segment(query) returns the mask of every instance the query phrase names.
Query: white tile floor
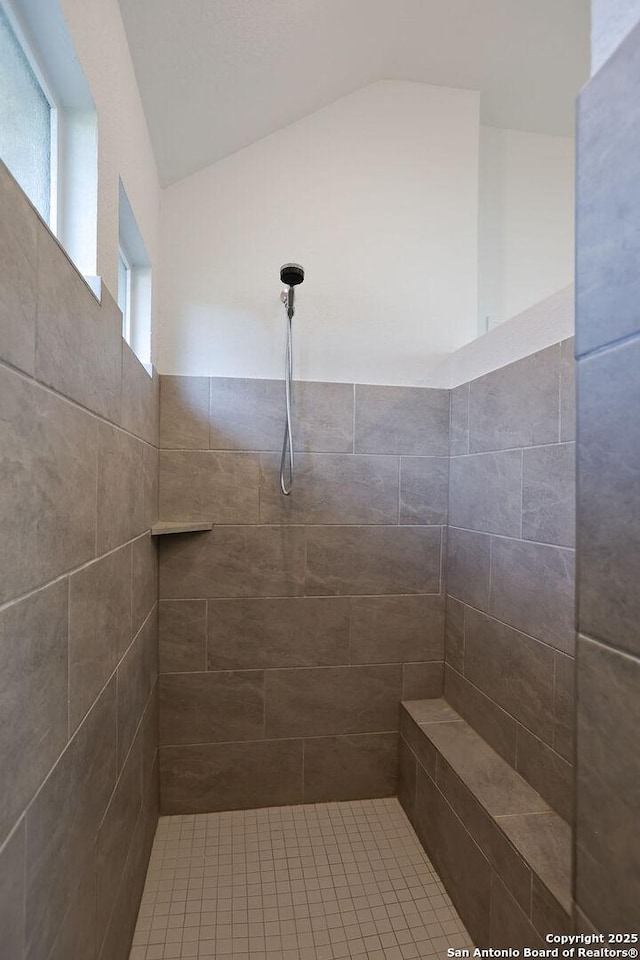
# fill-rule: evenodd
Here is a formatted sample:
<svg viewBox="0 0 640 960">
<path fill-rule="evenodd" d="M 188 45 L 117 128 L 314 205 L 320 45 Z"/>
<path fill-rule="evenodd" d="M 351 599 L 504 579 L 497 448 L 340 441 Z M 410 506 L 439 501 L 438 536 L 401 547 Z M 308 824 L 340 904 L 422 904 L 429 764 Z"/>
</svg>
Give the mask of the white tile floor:
<svg viewBox="0 0 640 960">
<path fill-rule="evenodd" d="M 228 960 L 332 960 L 336 958 L 367 958 L 371 960 L 408 960 L 412 958 L 445 958 L 447 946 L 469 946 L 471 941 L 396 798 L 161 818 L 154 844 L 130 960 L 158 960 L 162 958 L 213 957 Z"/>
</svg>

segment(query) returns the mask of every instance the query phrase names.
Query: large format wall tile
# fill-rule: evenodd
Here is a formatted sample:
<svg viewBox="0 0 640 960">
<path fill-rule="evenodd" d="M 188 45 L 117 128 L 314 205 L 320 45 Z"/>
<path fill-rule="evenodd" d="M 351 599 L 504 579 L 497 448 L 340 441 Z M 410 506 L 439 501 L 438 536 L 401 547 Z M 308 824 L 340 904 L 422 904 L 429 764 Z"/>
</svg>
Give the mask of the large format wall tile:
<svg viewBox="0 0 640 960">
<path fill-rule="evenodd" d="M 7 960 L 23 960 L 25 909 L 25 824 L 23 819 L 0 853 L 0 929 L 2 933 L 2 943 L 3 957 Z"/>
<path fill-rule="evenodd" d="M 67 742 L 67 582 L 62 581 L 0 611 L 0 751 L 3 787 L 0 793 L 0 845 L 30 800 Z"/>
<path fill-rule="evenodd" d="M 120 424 L 123 428 L 152 445 L 158 446 L 159 412 L 159 377 L 155 372 L 149 373 L 126 342 L 122 340 L 122 403 Z"/>
<path fill-rule="evenodd" d="M 285 670 L 268 670 L 265 675 L 265 720 L 267 737 L 307 737 L 395 730 L 398 724 L 398 704 L 401 694 L 401 669 L 398 664 L 348 667 L 304 668 Z"/>
<path fill-rule="evenodd" d="M 640 804 L 640 755 L 638 751 L 638 731 L 640 727 L 640 662 L 634 658 L 580 636 L 577 660 L 578 695 L 577 739 L 576 890 L 576 900 L 599 930 L 636 933 L 638 926 L 638 894 L 637 881 L 640 871 L 640 834 L 637 827 Z"/>
<path fill-rule="evenodd" d="M 102 943 L 113 908 L 115 898 L 124 869 L 128 853 L 134 836 L 139 813 L 142 805 L 142 767 L 140 751 L 132 749 L 122 770 L 115 789 L 111 797 L 97 836 L 96 853 L 97 857 L 96 870 L 97 883 L 96 888 L 97 916 L 96 920 L 97 942 Z"/>
<path fill-rule="evenodd" d="M 489 603 L 491 538 L 485 534 L 452 528 L 448 529 L 447 548 L 447 591 L 455 598 L 480 610 L 488 611 Z"/>
<path fill-rule="evenodd" d="M 18 368 L 30 374 L 34 374 L 37 289 L 37 224 L 35 216 L 30 216 L 29 203 L 26 197 L 3 163 L 0 160 L 0 208 L 3 212 L 0 224 L 0 262 L 3 266 L 0 282 L 0 358 Z"/>
<path fill-rule="evenodd" d="M 542 948 L 547 946 L 531 923 L 527 915 L 514 900 L 508 888 L 494 871 L 492 876 L 491 887 L 490 916 L 490 939 L 492 947 L 507 949 Z"/>
<path fill-rule="evenodd" d="M 354 389 L 353 384 L 305 381 L 295 381 L 292 388 L 293 413 L 294 450 L 309 452 L 325 452 L 348 453 L 353 451 L 353 427 Z M 284 387 L 281 383 L 279 400 L 280 448 L 282 445 L 282 436 L 284 425 Z"/>
<path fill-rule="evenodd" d="M 491 871 L 490 865 L 470 835 L 428 775 L 419 764 L 417 779 L 415 814 L 415 826 L 417 834 L 444 882 L 448 892 L 458 910 L 465 919 L 465 924 L 474 942 L 481 947 L 488 944 L 489 931 Z"/>
<path fill-rule="evenodd" d="M 101 422 L 98 426 L 98 500 L 97 523 L 97 549 L 99 554 L 112 549 L 142 533 L 145 528 L 145 517 L 143 473 L 143 451 L 146 444 L 121 430 Z"/>
<path fill-rule="evenodd" d="M 356 395 L 355 417 L 355 452 L 362 453 L 411 455 L 424 456 L 447 456 L 449 451 L 449 391 L 414 387 L 374 386 L 356 384 Z"/>
<path fill-rule="evenodd" d="M 464 670 L 464 627 L 465 605 L 449 595 L 446 600 L 445 635 L 445 660 L 453 669 L 462 674 Z"/>
<path fill-rule="evenodd" d="M 264 673 L 258 670 L 161 675 L 159 683 L 160 695 L 160 744 L 165 745 L 190 744 L 262 739 L 264 731 Z"/>
<path fill-rule="evenodd" d="M 103 285 L 101 304 L 97 301 L 83 277 L 77 272 L 56 240 L 48 231 L 38 231 L 38 292 L 36 346 L 36 375 L 39 380 L 86 407 L 115 422 L 120 419 L 122 361 L 121 314 L 117 305 Z"/>
<path fill-rule="evenodd" d="M 209 445 L 209 403 L 210 381 L 205 377 L 164 376 L 160 377 L 160 429 L 159 444 L 161 448 L 192 449 L 207 449 Z"/>
<path fill-rule="evenodd" d="M 575 349 L 574 337 L 561 342 L 560 391 L 560 441 L 575 441 L 576 433 L 576 363 L 574 355 Z"/>
<path fill-rule="evenodd" d="M 447 522 L 448 500 L 449 458 L 421 457 L 402 457 L 400 465 L 400 506 L 399 523 L 404 524 L 443 524 Z"/>
<path fill-rule="evenodd" d="M 555 724 L 553 745 L 556 752 L 572 763 L 574 762 L 575 704 L 575 658 L 556 652 L 555 701 Z"/>
<path fill-rule="evenodd" d="M 49 955 L 62 919 L 78 880 L 95 856 L 95 838 L 116 781 L 116 692 L 113 680 L 101 694 L 28 810 L 26 864 L 27 880 L 26 913 L 27 947 L 26 955 L 29 959 Z"/>
<path fill-rule="evenodd" d="M 579 584 L 579 623 L 582 631 L 597 638 L 608 639 L 635 654 L 640 654 L 640 634 L 638 627 L 640 608 L 638 585 L 640 581 L 640 420 L 635 414 L 640 403 L 640 340 L 636 339 L 581 361 L 578 369 L 580 440 L 578 458 L 578 506 L 580 529 Z"/>
<path fill-rule="evenodd" d="M 573 766 L 557 754 L 548 746 L 520 725 L 517 732 L 517 756 L 516 769 L 555 810 L 568 822 L 572 820 L 573 806 Z"/>
<path fill-rule="evenodd" d="M 397 786 L 398 738 L 396 733 L 376 733 L 351 736 L 319 737 L 304 741 L 304 803 L 311 803 L 391 796 L 395 795 Z"/>
<path fill-rule="evenodd" d="M 337 597 L 313 598 L 296 598 L 210 600 L 208 606 L 208 657 L 209 669 L 256 669 L 272 667 L 310 666 L 323 666 L 349 663 L 349 599 Z"/>
<path fill-rule="evenodd" d="M 573 551 L 535 543 L 497 538 L 492 538 L 490 614 L 500 620 L 567 653 L 573 653 L 575 642 L 575 580 Z"/>
<path fill-rule="evenodd" d="M 280 458 L 279 454 L 262 454 L 260 458 L 260 523 L 346 524 L 396 523 L 398 519 L 398 461 L 397 457 L 324 454 L 300 454 L 295 459 L 295 479 L 293 489 L 289 497 L 282 497 L 279 480 Z M 245 509 L 245 515 L 250 519 L 250 511 Z"/>
<path fill-rule="evenodd" d="M 582 91 L 578 101 L 578 127 L 577 204 L 576 267 L 577 352 L 579 356 L 640 331 L 640 279 L 637 268 L 640 249 L 637 225 L 640 214 L 640 191 L 635 160 L 640 152 L 640 105 L 637 94 L 638 58 L 640 26 L 636 26 Z"/>
<path fill-rule="evenodd" d="M 247 809 L 290 804 L 302 802 L 303 757 L 302 740 L 264 741 L 165 747 L 160 748 L 161 801 L 163 814 L 214 812 L 220 810 Z"/>
<path fill-rule="evenodd" d="M 531 871 L 498 827 L 496 821 L 476 795 L 474 787 L 485 786 L 483 770 L 479 768 L 479 777 L 471 787 L 461 779 L 443 757 L 438 755 L 437 787 L 495 869 L 505 878 L 515 899 L 528 913 L 531 896 Z M 491 795 L 495 807 L 499 796 L 505 797 L 505 785 L 517 781 L 512 772 L 496 769 L 494 754 L 493 761 L 493 779 Z M 546 810 L 546 806 L 538 800 L 531 803 L 533 791 L 528 787 L 528 796 L 521 783 L 519 791 L 515 791 L 519 803 L 513 805 L 514 809 L 521 807 Z M 471 743 L 470 758 L 473 763 L 474 747 Z M 486 756 L 488 751 L 487 747 L 481 752 Z"/>
<path fill-rule="evenodd" d="M 522 451 L 510 450 L 452 458 L 450 468 L 449 509 L 449 521 L 451 526 L 514 537 L 521 536 L 522 458 Z"/>
<path fill-rule="evenodd" d="M 417 767 L 416 758 L 404 739 L 400 736 L 398 763 L 398 798 L 400 803 L 412 824 L 415 820 L 415 806 Z"/>
<path fill-rule="evenodd" d="M 292 526 L 219 526 L 210 532 L 164 538 L 168 542 L 161 544 L 160 563 L 160 596 L 168 599 L 219 598 L 302 595 L 304 583 L 305 530 Z"/>
<path fill-rule="evenodd" d="M 527 449 L 523 451 L 522 534 L 524 539 L 572 547 L 575 543 L 575 445 L 571 443 L 558 444 Z"/>
<path fill-rule="evenodd" d="M 553 739 L 554 653 L 549 647 L 490 618 L 468 608 L 465 617 L 465 676 L 488 696 L 548 743 Z"/>
<path fill-rule="evenodd" d="M 455 670 L 446 665 L 445 671 L 445 697 L 454 709 L 506 760 L 515 768 L 516 756 L 516 739 L 517 725 L 512 716 Z"/>
<path fill-rule="evenodd" d="M 142 453 L 142 479 L 143 521 L 143 528 L 148 529 L 158 520 L 159 483 L 159 471 L 158 448 L 144 443 Z"/>
<path fill-rule="evenodd" d="M 160 483 L 159 511 L 162 520 L 202 520 L 217 523 L 255 523 L 258 519 L 259 457 L 255 453 L 204 451 L 184 451 L 162 450 L 159 455 Z"/>
<path fill-rule="evenodd" d="M 470 451 L 475 452 L 496 450 L 557 442 L 559 438 L 559 400 L 560 346 L 557 344 L 508 365 L 471 382 L 470 389 L 469 418 Z"/>
<path fill-rule="evenodd" d="M 310 527 L 307 531 L 307 559 L 306 592 L 311 595 L 340 595 L 422 593 L 438 593 L 440 588 L 441 532 L 440 527 L 379 527 L 353 526 L 349 527 Z"/>
<path fill-rule="evenodd" d="M 403 596 L 351 597 L 351 643 L 350 654 L 352 663 L 382 663 L 442 660 L 444 653 L 444 599 L 440 596 Z"/>
<path fill-rule="evenodd" d="M 149 532 L 133 542 L 132 548 L 132 625 L 135 635 L 146 619 L 158 599 L 158 556 L 157 543 Z"/>
<path fill-rule="evenodd" d="M 118 738 L 116 665 L 132 641 L 132 621 L 157 601 L 157 587 L 145 563 L 133 563 L 130 540 L 140 535 L 157 516 L 157 460 L 158 378 L 150 377 L 121 338 L 121 315 L 107 289 L 103 287 L 101 304 L 0 163 L 0 190 L 4 216 L 0 230 L 0 253 L 4 269 L 0 283 L 0 492 L 0 766 L 3 772 L 0 794 L 0 953 L 9 960 L 94 960 L 102 942 L 102 929 L 125 870 L 121 854 L 131 845 L 144 851 L 128 890 L 128 915 L 134 915 L 158 810 L 153 801 L 157 770 L 157 710 L 142 718 L 129 759 L 136 769 L 137 794 L 146 797 L 145 844 L 139 844 L 138 824 L 118 816 L 107 861 L 108 887 L 97 888 L 96 840 L 116 784 Z M 107 951 L 102 960 L 127 960 L 132 930 L 124 920 L 117 953 Z M 149 683 L 155 683 L 157 669 L 154 638 L 147 648 Z M 139 543 L 138 562 L 145 552 Z"/>
<path fill-rule="evenodd" d="M 277 380 L 212 377 L 211 382 L 210 421 L 210 448 L 218 450 L 279 450 L 282 446 L 284 430 L 284 382 Z"/>
<path fill-rule="evenodd" d="M 96 470 L 96 423 L 95 418 L 3 367 L 0 371 L 0 407 L 3 411 L 0 426 L 0 517 L 3 533 L 0 549 L 0 603 L 43 583 L 92 558 L 95 550 Z"/>
<path fill-rule="evenodd" d="M 117 675 L 117 683 L 118 769 L 120 770 L 132 745 L 135 734 L 157 674 L 157 615 L 152 613 L 118 666 Z"/>
<path fill-rule="evenodd" d="M 193 672 L 207 670 L 207 605 L 205 600 L 162 600 L 159 605 L 159 673 L 180 672 Z"/>
<path fill-rule="evenodd" d="M 83 568 L 71 577 L 69 583 L 69 692 L 70 730 L 74 731 L 92 704 L 126 650 L 132 638 L 132 583 L 131 546 L 126 546 Z"/>
<path fill-rule="evenodd" d="M 424 662 L 402 663 L 402 700 L 408 700 L 438 698 L 443 697 L 444 681 L 444 661 L 428 661 Z"/>
<path fill-rule="evenodd" d="M 451 390 L 450 395 L 450 457 L 469 454 L 469 411 L 470 383 L 465 383 Z"/>
<path fill-rule="evenodd" d="M 119 887 L 115 897 L 111 919 L 101 949 L 98 943 L 98 960 L 128 960 L 142 893 L 157 820 L 156 811 L 143 809 L 138 818 Z M 66 960 L 66 957 L 56 957 L 55 960 Z"/>
<path fill-rule="evenodd" d="M 69 960 L 69 958 L 88 958 L 92 960 L 95 956 L 97 923 L 96 858 L 92 858 L 84 873 L 76 881 L 75 890 L 71 893 L 69 906 L 65 915 L 61 918 L 59 930 L 49 960 Z M 36 948 L 34 958 L 38 956 Z"/>
</svg>

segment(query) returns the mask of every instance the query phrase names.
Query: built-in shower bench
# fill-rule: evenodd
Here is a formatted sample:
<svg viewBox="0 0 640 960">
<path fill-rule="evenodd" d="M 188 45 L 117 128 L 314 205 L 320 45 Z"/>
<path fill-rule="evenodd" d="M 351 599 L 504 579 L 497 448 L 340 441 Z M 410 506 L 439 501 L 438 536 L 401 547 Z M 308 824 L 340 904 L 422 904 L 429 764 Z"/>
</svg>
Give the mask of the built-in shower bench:
<svg viewBox="0 0 640 960">
<path fill-rule="evenodd" d="M 480 946 L 506 947 L 541 946 L 547 933 L 565 933 L 571 930 L 571 828 L 506 761 L 499 756 L 443 699 L 402 701 L 400 723 L 400 800 L 423 845 L 444 882 L 474 942 Z"/>
</svg>

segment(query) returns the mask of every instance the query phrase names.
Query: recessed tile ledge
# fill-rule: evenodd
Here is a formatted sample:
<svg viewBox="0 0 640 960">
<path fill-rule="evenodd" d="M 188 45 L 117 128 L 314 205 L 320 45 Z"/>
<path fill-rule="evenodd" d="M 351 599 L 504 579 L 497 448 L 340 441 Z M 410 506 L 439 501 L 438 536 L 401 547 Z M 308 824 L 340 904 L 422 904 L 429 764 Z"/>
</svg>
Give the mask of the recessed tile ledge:
<svg viewBox="0 0 640 960">
<path fill-rule="evenodd" d="M 213 529 L 213 522 L 203 521 L 157 521 L 151 528 L 151 536 L 160 536 L 176 534 L 205 531 L 209 531 Z"/>
<path fill-rule="evenodd" d="M 569 826 L 516 771 L 491 748 L 470 725 L 459 716 L 444 699 L 401 701 L 400 735 L 422 769 L 430 778 L 509 890 L 512 886 L 510 879 L 514 874 L 514 864 L 525 879 L 529 870 L 529 903 L 524 895 L 521 904 L 533 926 L 539 921 L 540 911 L 536 911 L 536 892 L 546 906 L 545 916 L 552 912 L 558 923 L 570 925 L 571 907 L 571 831 Z M 420 819 L 420 811 L 415 810 L 416 819 Z M 543 937 L 548 931 L 538 930 Z"/>
</svg>

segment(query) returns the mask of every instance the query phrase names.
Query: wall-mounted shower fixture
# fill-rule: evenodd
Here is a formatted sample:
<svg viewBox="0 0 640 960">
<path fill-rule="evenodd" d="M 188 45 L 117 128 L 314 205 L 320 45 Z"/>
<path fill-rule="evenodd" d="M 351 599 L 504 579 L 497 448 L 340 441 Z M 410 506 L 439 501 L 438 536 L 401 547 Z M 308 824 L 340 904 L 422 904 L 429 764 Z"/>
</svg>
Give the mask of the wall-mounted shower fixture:
<svg viewBox="0 0 640 960">
<path fill-rule="evenodd" d="M 286 330 L 285 371 L 285 384 L 286 418 L 280 470 L 280 485 L 282 493 L 288 496 L 291 492 L 293 484 L 294 468 L 293 438 L 292 427 L 292 381 L 293 367 L 292 344 L 292 320 L 295 312 L 294 303 L 294 287 L 304 281 L 304 269 L 299 264 L 289 263 L 282 266 L 280 273 L 280 278 L 282 282 L 288 285 L 288 290 L 282 292 L 281 299 L 286 308 L 287 315 Z"/>
</svg>

